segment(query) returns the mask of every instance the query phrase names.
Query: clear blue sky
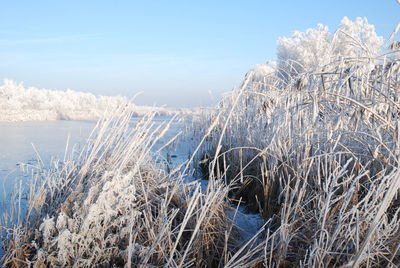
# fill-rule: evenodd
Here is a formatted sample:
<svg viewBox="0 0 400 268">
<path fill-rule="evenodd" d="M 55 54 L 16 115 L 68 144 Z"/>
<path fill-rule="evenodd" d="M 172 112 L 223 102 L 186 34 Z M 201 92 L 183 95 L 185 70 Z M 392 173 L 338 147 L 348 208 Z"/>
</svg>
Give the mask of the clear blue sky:
<svg viewBox="0 0 400 268">
<path fill-rule="evenodd" d="M 206 0 L 198 1 L 110 1 L 13 1 L 1 0 L 0 17 L 0 79 L 9 78 L 18 81 L 24 81 L 25 85 L 55 89 L 72 89 L 106 95 L 124 95 L 130 97 L 141 90 L 145 92 L 136 99 L 139 104 L 166 105 L 171 107 L 209 105 L 214 98 L 238 85 L 244 75 L 253 65 L 275 58 L 277 37 L 290 36 L 293 30 L 303 31 L 320 23 L 327 25 L 333 32 L 344 15 L 353 20 L 358 16 L 365 17 L 376 26 L 377 33 L 387 38 L 400 20 L 400 5 L 394 0 L 384 0 L 286 1 L 244 1 L 210 1 Z"/>
</svg>

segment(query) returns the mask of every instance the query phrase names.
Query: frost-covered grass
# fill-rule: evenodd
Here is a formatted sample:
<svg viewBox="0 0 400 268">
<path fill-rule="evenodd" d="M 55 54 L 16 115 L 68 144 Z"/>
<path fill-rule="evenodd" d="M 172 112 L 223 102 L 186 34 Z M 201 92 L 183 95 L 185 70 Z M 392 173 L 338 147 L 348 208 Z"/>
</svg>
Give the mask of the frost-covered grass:
<svg viewBox="0 0 400 268">
<path fill-rule="evenodd" d="M 212 181 L 224 181 L 232 185 L 230 197 L 245 203 L 250 211 L 260 211 L 267 223 L 264 233 L 264 243 L 263 262 L 265 267 L 398 267 L 400 263 L 399 215 L 400 209 L 398 194 L 400 186 L 399 158 L 400 154 L 400 136 L 399 67 L 398 50 L 387 55 L 343 57 L 339 55 L 330 62 L 295 70 L 286 68 L 295 64 L 291 58 L 274 65 L 258 66 L 247 74 L 240 90 L 227 94 L 214 112 L 197 118 L 198 122 L 193 124 L 193 130 L 198 139 L 204 142 L 193 165 Z M 358 51 L 364 51 L 363 42 L 356 36 L 349 36 Z M 297 59 L 309 54 L 299 55 Z"/>
<path fill-rule="evenodd" d="M 60 120 L 97 120 L 105 116 L 111 115 L 115 109 L 130 102 L 127 98 L 119 96 L 96 96 L 90 93 L 86 93 L 70 90 L 63 91 L 57 90 L 40 89 L 32 87 L 27 88 L 21 83 L 18 84 L 10 80 L 6 79 L 0 87 L 0 121 L 6 121 L 10 122 L 19 121 Z M 153 111 L 160 115 L 173 115 L 179 113 L 190 113 L 193 111 L 185 110 L 169 109 L 161 107 L 142 106 L 130 105 L 133 110 L 133 115 L 138 116 L 143 116 Z"/>
<path fill-rule="evenodd" d="M 236 190 L 231 193 L 235 198 L 244 200 L 251 210 L 259 210 L 270 223 L 267 229 L 266 238 L 269 242 L 267 266 L 303 265 L 309 267 L 330 267 L 357 263 L 363 266 L 397 266 L 399 259 L 398 227 L 400 223 L 397 195 L 399 176 L 398 168 L 399 152 L 399 131 L 398 70 L 392 71 L 392 63 L 383 64 L 372 72 L 364 72 L 361 64 L 338 66 L 328 72 L 305 74 L 300 78 L 283 85 L 278 82 L 267 85 L 268 91 L 252 91 L 247 88 L 231 94 L 221 104 L 221 109 L 209 119 L 210 124 L 216 125 L 203 149 L 203 162 L 208 160 L 208 176 L 212 179 L 221 179 L 230 182 L 236 182 Z M 299 82 L 304 86 L 299 89 Z"/>
<path fill-rule="evenodd" d="M 37 173 L 27 194 L 26 205 L 22 193 L 15 196 L 15 207 L 4 215 L 5 266 L 25 266 L 32 265 L 89 267 L 96 266 L 156 267 L 400 267 L 400 203 L 398 195 L 400 187 L 399 159 L 400 155 L 399 51 L 380 56 L 373 51 L 382 40 L 372 33 L 373 29 L 362 19 L 353 24 L 344 19 L 341 35 L 329 35 L 324 27 L 302 34 L 296 33 L 292 41 L 319 37 L 306 43 L 331 47 L 329 57 L 308 59 L 320 48 L 308 45 L 298 48 L 285 38 L 279 62 L 260 65 L 248 73 L 240 89 L 227 94 L 217 107 L 191 116 L 192 136 L 187 137 L 197 145 L 190 159 L 180 167 L 166 173 L 150 150 L 166 131 L 168 124 L 155 130 L 151 126 L 151 117 L 145 118 L 131 130 L 128 123 L 133 111 L 129 107 L 116 112 L 114 119 L 101 120 L 86 147 L 49 170 Z M 241 214 L 231 206 L 244 203 L 250 211 L 261 213 L 266 223 L 253 238 L 241 237 L 237 224 L 246 227 L 234 218 Z M 204 191 L 198 182 L 186 182 L 192 168 L 198 168 L 209 181 Z M 371 37 L 372 49 L 365 43 Z M 361 34 L 350 35 L 352 29 Z"/>
<path fill-rule="evenodd" d="M 27 192 L 19 191 L 15 197 L 15 206 L 3 215 L 3 235 L 5 250 L 3 265 L 7 267 L 43 266 L 84 267 L 102 266 L 133 267 L 161 266 L 172 267 L 216 267 L 220 266 L 237 267 L 235 263 L 244 263 L 246 267 L 260 260 L 252 257 L 260 253 L 261 247 L 254 251 L 251 245 L 241 246 L 241 239 L 239 233 L 232 220 L 232 211 L 227 200 L 228 187 L 220 183 L 209 186 L 206 192 L 202 192 L 199 182 L 186 183 L 178 168 L 168 173 L 158 164 L 151 149 L 167 130 L 170 123 L 155 128 L 151 126 L 152 116 L 144 118 L 132 128 L 129 124 L 133 112 L 126 107 L 116 112 L 112 119 L 105 119 L 99 122 L 85 147 L 80 152 L 74 152 L 48 170 L 41 170 L 35 173 Z"/>
</svg>

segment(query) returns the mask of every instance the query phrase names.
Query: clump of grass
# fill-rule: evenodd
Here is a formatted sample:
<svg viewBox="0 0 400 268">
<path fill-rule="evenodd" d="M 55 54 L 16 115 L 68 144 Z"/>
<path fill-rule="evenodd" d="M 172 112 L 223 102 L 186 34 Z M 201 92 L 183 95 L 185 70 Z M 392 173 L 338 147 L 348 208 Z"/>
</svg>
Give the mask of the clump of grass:
<svg viewBox="0 0 400 268">
<path fill-rule="evenodd" d="M 201 149 L 198 156 L 208 155 L 208 166 L 205 173 L 212 180 L 221 180 L 234 185 L 231 189 L 231 196 L 246 203 L 249 210 L 257 210 L 266 218 L 264 262 L 265 267 L 353 267 L 357 266 L 368 267 L 399 266 L 399 242 L 398 235 L 399 217 L 398 186 L 399 134 L 399 104 L 398 89 L 400 85 L 396 57 L 389 60 L 384 56 L 381 58 L 367 58 L 341 59 L 323 67 L 321 71 L 282 77 L 280 69 L 260 81 L 245 81 L 241 89 L 226 96 L 219 105 L 219 110 L 199 120 L 199 126 L 215 125 Z M 205 163 L 199 156 L 195 162 Z M 376 68 L 370 68 L 373 61 Z"/>
<path fill-rule="evenodd" d="M 121 267 L 161 267 L 222 267 L 233 259 L 247 264 L 255 261 L 251 258 L 260 251 L 252 252 L 252 246 L 246 245 L 239 251 L 241 239 L 226 211 L 231 208 L 227 199 L 228 187 L 221 183 L 216 183 L 209 187 L 207 193 L 202 192 L 198 183 L 185 183 L 179 169 L 168 173 L 156 164 L 151 149 L 167 130 L 169 123 L 156 128 L 152 124 L 152 116 L 145 118 L 133 127 L 128 125 L 132 115 L 129 108 L 121 108 L 113 119 L 104 119 L 98 123 L 87 144 L 77 155 L 65 160 L 52 168 L 37 174 L 29 188 L 26 213 L 17 220 L 9 217 L 7 222 L 12 223 L 3 236 L 5 243 L 5 253 L 2 264 L 6 267 L 72 267 L 114 266 Z"/>
</svg>

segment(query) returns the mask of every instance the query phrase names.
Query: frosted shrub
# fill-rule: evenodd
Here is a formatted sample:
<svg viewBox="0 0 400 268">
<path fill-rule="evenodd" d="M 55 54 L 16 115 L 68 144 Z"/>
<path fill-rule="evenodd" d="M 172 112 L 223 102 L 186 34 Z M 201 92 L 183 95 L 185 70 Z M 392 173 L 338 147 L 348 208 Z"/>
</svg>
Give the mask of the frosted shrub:
<svg viewBox="0 0 400 268">
<path fill-rule="evenodd" d="M 278 39 L 278 47 L 277 51 L 278 67 L 285 80 L 305 72 L 316 72 L 323 71 L 326 66 L 330 63 L 341 58 L 346 58 L 352 60 L 363 60 L 370 59 L 374 65 L 374 58 L 379 55 L 383 42 L 383 38 L 378 36 L 373 25 L 369 24 L 366 18 L 357 18 L 354 23 L 345 16 L 341 22 L 337 31 L 333 34 L 328 31 L 328 27 L 320 24 L 314 29 L 309 29 L 304 32 L 295 31 L 290 38 L 283 37 Z"/>
<path fill-rule="evenodd" d="M 331 61 L 331 57 L 333 56 L 331 42 L 332 36 L 328 31 L 328 27 L 319 24 L 316 29 L 309 29 L 304 32 L 295 31 L 290 39 L 285 37 L 278 39 L 278 50 L 277 54 L 278 60 L 278 68 L 287 75 L 295 75 L 307 71 L 312 71 L 322 67 L 327 63 Z"/>
<path fill-rule="evenodd" d="M 276 75 L 277 65 L 276 67 L 276 62 L 272 61 L 269 61 L 263 64 L 258 64 L 247 73 L 246 72 L 245 78 L 243 82 L 241 87 L 245 87 L 249 90 L 268 90 L 267 85 L 269 85 L 268 80 Z"/>
<path fill-rule="evenodd" d="M 335 53 L 340 56 L 347 58 L 373 58 L 379 56 L 383 43 L 383 37 L 381 37 L 376 34 L 374 25 L 369 24 L 366 18 L 357 17 L 354 22 L 346 17 L 344 17 L 341 22 L 339 28 L 336 32 L 334 37 L 334 41 Z"/>
</svg>

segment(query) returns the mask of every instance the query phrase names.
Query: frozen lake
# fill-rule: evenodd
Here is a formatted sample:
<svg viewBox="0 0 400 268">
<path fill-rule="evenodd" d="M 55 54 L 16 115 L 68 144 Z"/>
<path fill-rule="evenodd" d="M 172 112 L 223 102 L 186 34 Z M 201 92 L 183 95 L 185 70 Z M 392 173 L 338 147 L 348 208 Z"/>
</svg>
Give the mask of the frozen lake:
<svg viewBox="0 0 400 268">
<path fill-rule="evenodd" d="M 28 164 L 37 164 L 38 154 L 46 167 L 53 159 L 63 159 L 65 152 L 68 139 L 69 139 L 69 152 L 73 144 L 78 147 L 83 146 L 96 123 L 95 121 L 35 121 L 31 122 L 0 122 L 0 172 L 1 192 L 0 196 L 4 198 L 4 193 L 9 193 L 15 182 L 29 175 L 21 171 L 21 163 Z M 164 137 L 162 141 L 166 142 L 178 133 L 181 123 L 177 121 L 173 121 L 170 129 Z M 181 151 L 176 152 L 172 152 L 174 162 L 184 160 L 188 152 Z M 155 117 L 154 122 L 156 126 L 162 123 L 169 121 L 172 117 L 163 116 L 165 117 Z M 132 126 L 138 119 L 132 118 Z"/>
<path fill-rule="evenodd" d="M 21 172 L 21 163 L 28 164 L 36 164 L 39 155 L 45 164 L 49 163 L 52 157 L 54 157 L 62 159 L 64 155 L 68 138 L 70 139 L 70 144 L 83 144 L 96 123 L 93 121 L 35 121 L 33 122 L 0 122 L 0 179 L 3 190 L 8 193 L 14 184 L 18 180 L 27 175 Z M 4 191 L 2 191 L 2 195 L 4 198 Z"/>
<path fill-rule="evenodd" d="M 4 122 L 0 122 L 0 167 L 4 180 L 4 172 L 10 172 L 17 168 L 16 164 L 20 162 L 29 163 L 36 160 L 35 147 L 45 162 L 51 156 L 62 157 L 66 147 L 68 136 L 70 136 L 70 143 L 83 143 L 96 123 L 92 121 L 39 121 L 37 122 L 18 122 L 12 123 Z"/>
</svg>

